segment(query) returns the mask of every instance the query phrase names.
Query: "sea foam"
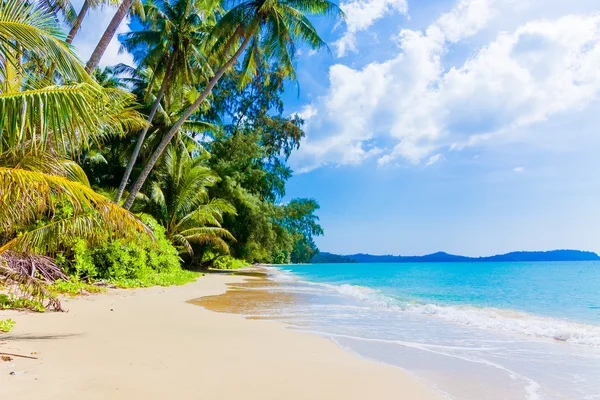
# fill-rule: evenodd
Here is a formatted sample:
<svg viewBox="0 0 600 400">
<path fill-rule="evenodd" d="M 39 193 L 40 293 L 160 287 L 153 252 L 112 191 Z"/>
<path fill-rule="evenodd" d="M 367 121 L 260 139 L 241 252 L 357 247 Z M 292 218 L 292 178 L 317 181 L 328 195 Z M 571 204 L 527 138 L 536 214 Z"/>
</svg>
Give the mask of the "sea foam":
<svg viewBox="0 0 600 400">
<path fill-rule="evenodd" d="M 555 318 L 537 316 L 519 311 L 485 307 L 478 307 L 454 305 L 443 305 L 402 300 L 384 294 L 380 291 L 368 287 L 346 284 L 339 285 L 302 281 L 303 284 L 309 285 L 344 296 L 348 296 L 376 307 L 383 307 L 401 312 L 409 312 L 438 318 L 455 323 L 505 333 L 523 335 L 536 338 L 560 341 L 581 345 L 600 347 L 600 326 L 573 322 Z M 276 272 L 272 270 L 273 278 L 281 282 L 301 282 L 298 277 L 287 271 L 280 270 Z"/>
</svg>

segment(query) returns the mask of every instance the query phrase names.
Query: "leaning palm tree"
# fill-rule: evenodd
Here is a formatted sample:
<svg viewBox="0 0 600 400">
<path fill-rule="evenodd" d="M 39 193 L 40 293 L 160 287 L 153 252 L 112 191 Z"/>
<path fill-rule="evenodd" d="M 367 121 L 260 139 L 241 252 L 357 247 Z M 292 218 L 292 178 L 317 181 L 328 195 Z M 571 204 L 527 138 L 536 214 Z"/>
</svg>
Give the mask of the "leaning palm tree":
<svg viewBox="0 0 600 400">
<path fill-rule="evenodd" d="M 195 151 L 202 150 L 193 157 L 182 142 L 169 146 L 156 180 L 152 182 L 146 193 L 139 195 L 141 210 L 154 216 L 166 229 L 166 235 L 180 250 L 183 255 L 194 256 L 193 245 L 209 245 L 225 252 L 230 252 L 226 240 L 235 240 L 228 230 L 221 227 L 222 217 L 224 213 L 235 214 L 235 208 L 225 200 L 217 199 L 209 199 L 208 188 L 214 185 L 219 179 L 217 175 L 205 165 L 207 158 L 207 152 L 198 148 Z"/>
<path fill-rule="evenodd" d="M 256 71 L 259 57 L 265 58 L 278 64 L 287 76 L 294 78 L 294 61 L 296 53 L 296 42 L 304 42 L 314 49 L 319 49 L 326 46 L 307 17 L 307 15 L 325 15 L 344 16 L 337 5 L 327 0 L 247 0 L 241 2 L 228 11 L 217 23 L 208 38 L 208 42 L 211 46 L 209 54 L 213 63 L 221 62 L 221 66 L 207 83 L 202 92 L 186 110 L 168 132 L 145 166 L 132 188 L 124 207 L 129 209 L 153 167 L 182 124 L 192 115 L 205 100 L 224 73 L 233 66 L 241 55 L 246 52 L 242 62 L 243 71 L 241 84 L 247 83 Z"/>
<path fill-rule="evenodd" d="M 86 70 L 89 74 L 97 67 L 108 46 L 126 15 L 132 13 L 143 17 L 143 4 L 141 0 L 122 0 L 119 7 L 99 41 L 86 65 Z M 110 0 L 108 1 L 119 2 L 119 0 Z"/>
<path fill-rule="evenodd" d="M 152 89 L 157 73 L 162 73 L 162 82 L 155 97 L 147 119 L 148 125 L 140 134 L 135 147 L 130 157 L 115 198 L 115 202 L 119 202 L 124 191 L 145 139 L 146 135 L 165 93 L 168 88 L 189 86 L 196 82 L 195 71 L 203 66 L 203 55 L 200 50 L 209 27 L 215 23 L 215 11 L 220 10 L 212 1 L 196 0 L 166 0 L 156 4 L 148 1 L 145 7 L 146 20 L 145 29 L 135 31 L 121 36 L 123 47 L 133 54 L 144 54 L 136 60 L 137 64 L 150 67 L 153 72 L 148 88 Z"/>
<path fill-rule="evenodd" d="M 76 35 L 79 31 L 84 20 L 89 10 L 105 5 L 117 5 L 121 2 L 118 0 L 85 0 L 82 7 L 77 15 L 72 21 L 72 25 L 67 37 L 67 43 L 72 43 Z M 65 1 L 67 0 L 60 0 Z"/>
</svg>

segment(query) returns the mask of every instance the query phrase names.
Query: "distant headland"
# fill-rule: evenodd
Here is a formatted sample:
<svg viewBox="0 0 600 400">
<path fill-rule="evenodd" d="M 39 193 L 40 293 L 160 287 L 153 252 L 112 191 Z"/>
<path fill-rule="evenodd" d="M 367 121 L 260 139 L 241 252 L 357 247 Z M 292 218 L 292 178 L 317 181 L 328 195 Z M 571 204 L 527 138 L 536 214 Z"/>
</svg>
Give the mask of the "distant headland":
<svg viewBox="0 0 600 400">
<path fill-rule="evenodd" d="M 484 257 L 470 257 L 450 254 L 443 252 L 438 252 L 431 254 L 420 256 L 414 256 L 374 255 L 361 253 L 349 255 L 341 255 L 325 252 L 321 252 L 315 255 L 310 262 L 315 263 L 408 263 L 431 262 L 508 262 L 531 261 L 600 261 L 600 256 L 594 252 L 574 250 L 554 250 L 550 251 L 520 251 L 503 254 Z"/>
</svg>

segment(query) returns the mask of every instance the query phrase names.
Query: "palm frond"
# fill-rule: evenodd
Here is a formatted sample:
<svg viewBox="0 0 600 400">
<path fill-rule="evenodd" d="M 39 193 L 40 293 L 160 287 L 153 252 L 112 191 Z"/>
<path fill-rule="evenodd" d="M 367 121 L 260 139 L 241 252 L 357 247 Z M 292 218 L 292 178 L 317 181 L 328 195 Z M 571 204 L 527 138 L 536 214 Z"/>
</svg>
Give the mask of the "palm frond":
<svg viewBox="0 0 600 400">
<path fill-rule="evenodd" d="M 0 79 L 6 79 L 5 72 L 9 64 L 22 71 L 20 55 L 24 50 L 28 53 L 30 58 L 40 60 L 51 60 L 57 70 L 63 77 L 65 81 L 93 82 L 85 71 L 80 61 L 72 51 L 72 47 L 65 42 L 66 36 L 50 9 L 42 4 L 20 0 L 5 0 L 0 3 L 0 55 Z"/>
<path fill-rule="evenodd" d="M 151 231 L 135 216 L 103 196 L 93 191 L 90 187 L 78 182 L 74 182 L 64 177 L 19 169 L 0 167 L 0 215 L 0 231 L 11 232 L 18 226 L 22 226 L 36 220 L 38 216 L 52 214 L 58 202 L 62 201 L 68 203 L 73 209 L 73 215 L 77 217 L 94 215 L 95 221 L 101 221 L 104 229 L 114 235 L 121 235 L 135 238 L 143 234 L 151 235 Z M 17 240 L 11 244 L 6 244 L 0 248 L 0 252 L 8 250 L 13 246 L 26 247 L 24 243 Z M 88 220 L 88 226 L 93 221 Z"/>
</svg>

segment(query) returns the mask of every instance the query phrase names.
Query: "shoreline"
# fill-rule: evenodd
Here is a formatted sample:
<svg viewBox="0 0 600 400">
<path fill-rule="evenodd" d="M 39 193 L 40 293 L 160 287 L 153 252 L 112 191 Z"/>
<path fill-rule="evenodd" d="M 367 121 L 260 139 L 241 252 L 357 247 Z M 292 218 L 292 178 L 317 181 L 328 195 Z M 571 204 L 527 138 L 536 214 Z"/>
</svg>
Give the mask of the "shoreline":
<svg viewBox="0 0 600 400">
<path fill-rule="evenodd" d="M 285 324 L 275 321 L 247 319 L 240 315 L 210 311 L 188 301 L 225 292 L 229 283 L 240 283 L 249 278 L 227 274 L 209 274 L 188 285 L 127 290 L 119 289 L 102 294 L 65 299 L 64 304 L 68 312 L 37 314 L 5 310 L 0 312 L 0 319 L 11 318 L 18 322 L 10 334 L 0 334 L 0 352 L 33 355 L 39 360 L 15 358 L 10 362 L 0 361 L 0 398 L 37 399 L 79 399 L 182 398 L 231 399 L 241 397 L 253 399 L 320 399 L 406 398 L 413 400 L 430 400 L 444 397 L 401 369 L 363 358 L 337 345 L 331 340 L 308 333 L 286 329 Z"/>
</svg>

